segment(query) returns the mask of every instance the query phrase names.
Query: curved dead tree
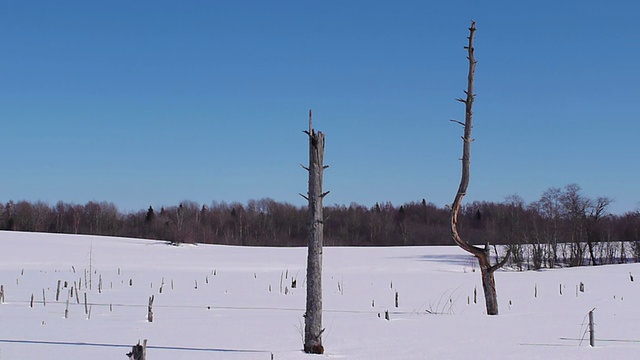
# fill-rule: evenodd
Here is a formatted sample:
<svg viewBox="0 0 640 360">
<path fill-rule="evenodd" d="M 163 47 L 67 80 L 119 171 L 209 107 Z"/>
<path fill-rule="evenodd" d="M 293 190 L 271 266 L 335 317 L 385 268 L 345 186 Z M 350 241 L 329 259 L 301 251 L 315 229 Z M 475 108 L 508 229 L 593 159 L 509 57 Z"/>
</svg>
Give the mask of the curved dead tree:
<svg viewBox="0 0 640 360">
<path fill-rule="evenodd" d="M 495 265 L 491 265 L 490 247 L 488 243 L 483 247 L 474 246 L 461 239 L 457 231 L 458 215 L 463 197 L 465 196 L 468 187 L 470 175 L 470 152 L 471 144 L 473 140 L 471 136 L 472 130 L 472 123 L 473 113 L 472 108 L 475 96 L 473 91 L 476 63 L 473 42 L 476 29 L 474 20 L 469 29 L 468 46 L 464 46 L 468 53 L 469 66 L 468 79 L 468 85 L 465 99 L 459 98 L 457 100 L 465 104 L 465 119 L 464 123 L 456 120 L 450 120 L 463 126 L 464 130 L 463 141 L 462 172 L 460 184 L 451 209 L 451 233 L 453 241 L 460 247 L 477 258 L 481 272 L 487 312 L 488 315 L 497 315 L 498 311 L 497 294 L 494 276 L 494 272 L 503 266 L 506 262 L 510 254 L 509 251 L 504 258 Z"/>
<path fill-rule="evenodd" d="M 309 229 L 307 267 L 307 288 L 304 337 L 304 349 L 305 353 L 323 354 L 322 335 L 324 331 L 322 327 L 322 265 L 323 243 L 323 209 L 322 200 L 329 192 L 322 192 L 323 172 L 328 166 L 323 165 L 324 157 L 325 135 L 321 132 L 315 132 L 312 125 L 312 113 L 310 109 L 309 114 L 309 130 L 304 132 L 309 136 L 309 167 L 304 167 L 309 173 L 308 192 L 307 196 L 302 195 L 308 202 Z"/>
</svg>

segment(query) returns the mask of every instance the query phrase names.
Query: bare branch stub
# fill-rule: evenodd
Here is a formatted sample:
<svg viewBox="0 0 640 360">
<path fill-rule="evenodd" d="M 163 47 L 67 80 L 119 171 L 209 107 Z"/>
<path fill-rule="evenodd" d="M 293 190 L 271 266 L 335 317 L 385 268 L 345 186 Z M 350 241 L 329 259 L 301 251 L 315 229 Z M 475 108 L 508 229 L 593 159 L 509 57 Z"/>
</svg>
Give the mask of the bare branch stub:
<svg viewBox="0 0 640 360">
<path fill-rule="evenodd" d="M 492 271 L 495 271 L 503 267 L 506 263 L 510 257 L 511 253 L 511 248 L 509 248 L 506 253 L 502 260 L 501 260 L 496 264 L 491 267 Z"/>
</svg>

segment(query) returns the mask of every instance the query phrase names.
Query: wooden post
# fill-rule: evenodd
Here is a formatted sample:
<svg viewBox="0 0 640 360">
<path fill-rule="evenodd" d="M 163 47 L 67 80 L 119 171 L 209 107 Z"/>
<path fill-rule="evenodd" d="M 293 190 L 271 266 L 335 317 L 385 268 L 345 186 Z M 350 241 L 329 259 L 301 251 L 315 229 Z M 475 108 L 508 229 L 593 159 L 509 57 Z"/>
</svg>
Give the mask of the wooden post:
<svg viewBox="0 0 640 360">
<path fill-rule="evenodd" d="M 61 285 L 61 280 L 58 280 L 57 284 L 56 297 L 56 302 L 60 301 L 59 300 L 60 291 Z"/>
<path fill-rule="evenodd" d="M 307 197 L 301 194 L 308 202 L 308 230 L 307 285 L 305 321 L 304 348 L 305 353 L 324 354 L 324 349 L 322 343 L 322 334 L 324 330 L 322 326 L 322 265 L 323 243 L 323 199 L 329 192 L 322 192 L 323 172 L 328 166 L 323 165 L 324 156 L 325 136 L 322 132 L 315 132 L 312 123 L 312 111 L 309 110 L 309 131 L 304 131 L 309 137 L 309 167 L 303 167 L 309 172 Z"/>
<path fill-rule="evenodd" d="M 149 297 L 148 310 L 148 322 L 153 322 L 153 308 L 152 310 L 154 299 L 154 295 L 152 295 Z"/>
<path fill-rule="evenodd" d="M 88 315 L 89 313 L 87 297 L 87 293 L 85 291 L 84 296 L 84 300 L 85 314 Z"/>
<path fill-rule="evenodd" d="M 592 309 L 589 313 L 589 324 L 590 342 L 590 346 L 593 347 L 595 346 L 595 336 L 594 323 L 594 319 L 593 315 L 594 309 Z"/>
<path fill-rule="evenodd" d="M 281 272 L 280 281 L 279 292 L 282 293 L 283 293 L 283 287 L 284 275 L 284 271 Z"/>
<path fill-rule="evenodd" d="M 142 359 L 140 360 L 146 360 L 146 355 L 147 343 L 147 339 L 144 339 L 143 342 L 143 348 Z"/>
</svg>

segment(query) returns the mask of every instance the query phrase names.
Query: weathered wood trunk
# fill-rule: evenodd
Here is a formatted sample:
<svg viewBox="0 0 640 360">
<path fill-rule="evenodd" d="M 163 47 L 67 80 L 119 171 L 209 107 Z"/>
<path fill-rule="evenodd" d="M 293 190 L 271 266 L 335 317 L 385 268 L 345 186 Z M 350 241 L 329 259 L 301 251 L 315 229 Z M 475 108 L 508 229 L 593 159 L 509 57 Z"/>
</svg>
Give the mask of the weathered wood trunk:
<svg viewBox="0 0 640 360">
<path fill-rule="evenodd" d="M 307 284 L 304 343 L 304 352 L 309 353 L 322 354 L 324 350 L 322 343 L 322 299 L 322 265 L 323 243 L 323 209 L 322 200 L 328 193 L 322 193 L 323 173 L 325 167 L 323 163 L 325 140 L 323 132 L 315 132 L 312 126 L 312 114 L 310 109 L 309 114 L 309 130 L 304 132 L 309 136 L 309 165 L 307 169 L 309 173 L 308 190 L 307 198 L 308 202 L 308 231 Z"/>
<path fill-rule="evenodd" d="M 148 308 L 148 322 L 153 322 L 153 309 L 154 295 L 152 295 L 149 297 Z"/>
<path fill-rule="evenodd" d="M 590 346 L 593 347 L 595 346 L 595 336 L 594 321 L 593 312 L 594 310 L 592 309 L 588 314 L 589 320 L 589 324 L 590 342 Z"/>
<path fill-rule="evenodd" d="M 477 257 L 479 262 L 479 266 L 481 270 L 482 282 L 485 298 L 486 310 L 488 315 L 498 315 L 499 310 L 498 309 L 497 294 L 495 282 L 494 273 L 498 268 L 495 268 L 490 265 L 490 257 L 488 247 L 485 252 L 483 249 L 483 254 L 481 257 Z"/>
<path fill-rule="evenodd" d="M 475 26 L 475 22 L 472 21 L 469 31 L 468 44 L 465 48 L 468 52 L 469 65 L 467 90 L 465 91 L 466 99 L 456 99 L 465 104 L 465 121 L 463 122 L 452 120 L 464 127 L 463 144 L 462 171 L 460 184 L 453 203 L 451 211 L 451 233 L 453 241 L 464 250 L 470 253 L 477 258 L 480 266 L 487 313 L 489 315 L 498 315 L 498 308 L 497 295 L 494 276 L 494 272 L 505 264 L 510 254 L 510 252 L 496 265 L 491 266 L 489 244 L 482 248 L 470 244 L 466 241 L 461 239 L 457 230 L 458 215 L 463 197 L 466 195 L 470 177 L 470 152 L 471 144 L 473 140 L 471 136 L 473 113 L 472 108 L 475 97 L 474 90 L 474 79 L 476 63 L 473 44 L 474 36 L 476 30 Z"/>
</svg>

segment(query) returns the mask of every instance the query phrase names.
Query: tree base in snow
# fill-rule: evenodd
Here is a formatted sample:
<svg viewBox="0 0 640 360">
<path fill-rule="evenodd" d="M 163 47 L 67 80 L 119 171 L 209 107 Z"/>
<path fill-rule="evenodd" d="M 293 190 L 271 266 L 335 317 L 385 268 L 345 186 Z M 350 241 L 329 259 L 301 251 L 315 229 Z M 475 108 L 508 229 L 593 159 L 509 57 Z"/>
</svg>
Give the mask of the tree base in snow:
<svg viewBox="0 0 640 360">
<path fill-rule="evenodd" d="M 315 345 L 305 346 L 304 351 L 305 353 L 318 354 L 323 354 L 324 352 L 324 348 L 322 345 L 318 344 Z"/>
</svg>

